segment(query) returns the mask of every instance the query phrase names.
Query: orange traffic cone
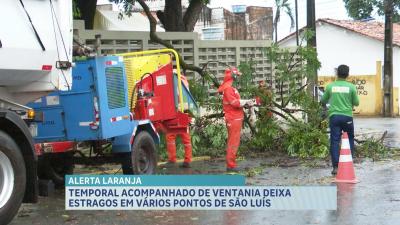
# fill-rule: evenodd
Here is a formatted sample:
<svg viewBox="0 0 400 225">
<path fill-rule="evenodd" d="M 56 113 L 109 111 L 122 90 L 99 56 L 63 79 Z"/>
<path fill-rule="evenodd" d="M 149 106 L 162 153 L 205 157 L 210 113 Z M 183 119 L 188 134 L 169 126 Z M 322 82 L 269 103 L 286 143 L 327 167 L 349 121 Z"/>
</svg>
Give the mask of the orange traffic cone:
<svg viewBox="0 0 400 225">
<path fill-rule="evenodd" d="M 348 136 L 347 132 L 343 132 L 342 137 L 342 141 L 339 160 L 338 168 L 338 172 L 336 177 L 335 182 L 346 183 L 357 183 L 358 181 L 355 176 L 354 168 L 353 163 Z"/>
</svg>

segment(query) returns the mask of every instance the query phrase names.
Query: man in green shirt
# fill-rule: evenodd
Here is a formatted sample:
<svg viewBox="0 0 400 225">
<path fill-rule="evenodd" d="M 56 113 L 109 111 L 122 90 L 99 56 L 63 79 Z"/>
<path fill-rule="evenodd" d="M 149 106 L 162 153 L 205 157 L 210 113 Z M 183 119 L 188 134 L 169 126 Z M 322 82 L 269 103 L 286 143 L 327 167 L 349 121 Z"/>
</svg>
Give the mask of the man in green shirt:
<svg viewBox="0 0 400 225">
<path fill-rule="evenodd" d="M 336 175 L 339 159 L 339 143 L 340 145 L 342 131 L 347 132 L 349 139 L 351 151 L 354 156 L 354 135 L 353 112 L 353 107 L 359 105 L 359 99 L 357 95 L 357 91 L 354 85 L 346 80 L 349 75 L 349 67 L 346 65 L 339 65 L 337 72 L 338 80 L 327 85 L 325 93 L 322 97 L 321 102 L 325 104 L 329 103 L 329 115 L 330 137 L 330 152 L 333 166 L 332 175 Z"/>
</svg>

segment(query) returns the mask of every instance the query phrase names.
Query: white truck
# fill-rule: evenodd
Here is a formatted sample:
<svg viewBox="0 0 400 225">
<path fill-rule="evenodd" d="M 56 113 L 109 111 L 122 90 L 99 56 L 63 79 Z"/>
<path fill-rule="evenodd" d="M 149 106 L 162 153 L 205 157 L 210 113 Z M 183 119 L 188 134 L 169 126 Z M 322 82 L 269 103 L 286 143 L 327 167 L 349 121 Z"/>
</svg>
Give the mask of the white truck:
<svg viewBox="0 0 400 225">
<path fill-rule="evenodd" d="M 29 123 L 37 117 L 32 110 L 24 105 L 27 103 L 58 89 L 69 89 L 71 83 L 72 39 L 73 31 L 72 0 L 2 0 L 0 10 L 0 225 L 9 223 L 18 211 L 22 202 L 36 202 L 38 193 L 37 160 L 31 133 L 37 128 Z"/>
</svg>

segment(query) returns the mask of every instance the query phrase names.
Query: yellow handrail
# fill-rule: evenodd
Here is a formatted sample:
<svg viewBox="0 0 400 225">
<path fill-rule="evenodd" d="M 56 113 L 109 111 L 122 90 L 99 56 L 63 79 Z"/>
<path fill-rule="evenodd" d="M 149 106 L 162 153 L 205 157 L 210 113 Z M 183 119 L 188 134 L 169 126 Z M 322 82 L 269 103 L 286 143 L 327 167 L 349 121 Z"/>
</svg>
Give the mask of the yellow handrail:
<svg viewBox="0 0 400 225">
<path fill-rule="evenodd" d="M 181 74 L 179 57 L 178 53 L 173 49 L 158 49 L 154 50 L 149 50 L 137 52 L 133 52 L 117 54 L 119 56 L 127 57 L 132 56 L 144 55 L 148 55 L 160 53 L 166 53 L 166 52 L 174 54 L 175 59 L 176 61 L 176 65 L 178 78 L 178 82 L 179 100 L 180 110 L 183 114 L 184 110 L 183 101 L 183 97 L 181 81 Z"/>
</svg>

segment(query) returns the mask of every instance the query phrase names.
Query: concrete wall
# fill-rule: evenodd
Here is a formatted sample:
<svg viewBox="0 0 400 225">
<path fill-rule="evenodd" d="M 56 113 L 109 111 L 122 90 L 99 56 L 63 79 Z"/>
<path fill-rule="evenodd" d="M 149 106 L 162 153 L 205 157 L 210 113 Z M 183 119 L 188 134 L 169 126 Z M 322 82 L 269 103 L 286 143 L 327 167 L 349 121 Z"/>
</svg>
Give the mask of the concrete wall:
<svg viewBox="0 0 400 225">
<path fill-rule="evenodd" d="M 264 52 L 264 48 L 271 45 L 271 41 L 267 40 L 249 41 L 227 40 L 223 41 L 208 41 L 200 40 L 197 33 L 185 32 L 161 32 L 157 34 L 163 39 L 172 43 L 182 56 L 187 63 L 198 66 L 202 66 L 209 61 L 218 61 L 223 62 L 231 66 L 238 66 L 242 62 L 251 61 L 255 62 L 254 84 L 261 80 L 265 80 L 269 83 L 274 84 L 271 62 L 267 58 Z M 89 30 L 85 30 L 82 21 L 75 21 L 74 28 L 74 32 L 79 38 L 81 42 L 93 47 L 95 42 L 95 34 L 101 34 L 101 40 L 102 44 L 100 49 L 102 54 L 113 54 L 136 51 L 164 48 L 163 46 L 151 42 L 149 36 L 149 32 L 115 31 Z M 209 71 L 223 81 L 225 66 L 216 62 L 208 64 Z M 188 71 L 186 74 L 190 78 L 196 74 Z M 215 88 L 209 90 L 210 94 L 215 93 Z"/>
<path fill-rule="evenodd" d="M 369 75 L 351 75 L 347 80 L 351 82 L 356 86 L 357 91 L 360 101 L 360 105 L 355 108 L 354 114 L 362 116 L 377 116 L 382 114 L 383 90 L 381 86 L 382 72 L 382 65 L 380 61 L 375 63 L 375 67 L 376 73 Z M 327 84 L 328 84 L 336 79 L 336 76 L 319 76 L 319 85 L 325 88 Z M 394 113 L 397 117 L 399 114 L 399 98 L 395 97 L 394 102 Z M 395 87 L 393 91 L 395 96 L 399 96 L 399 88 Z"/>
</svg>

